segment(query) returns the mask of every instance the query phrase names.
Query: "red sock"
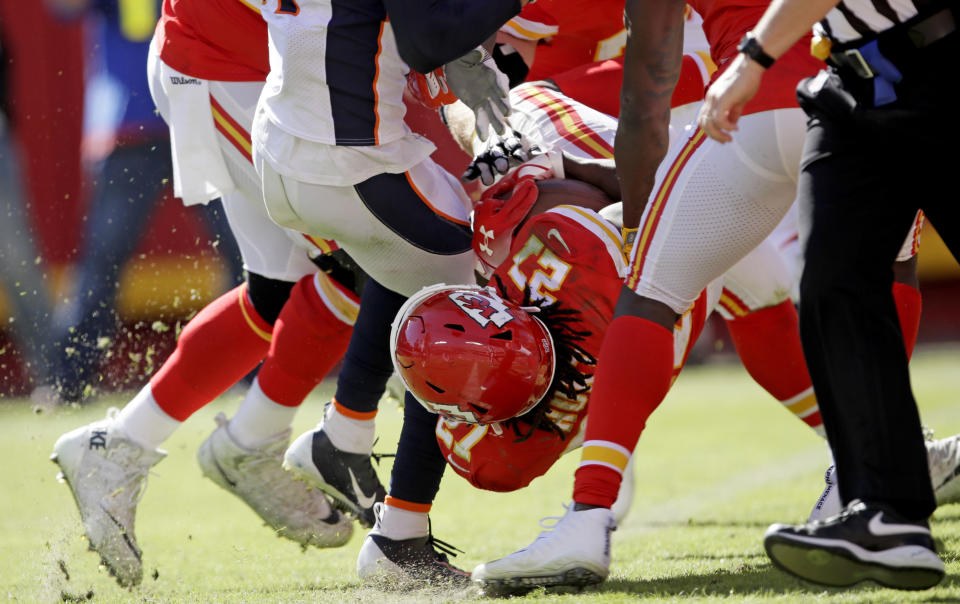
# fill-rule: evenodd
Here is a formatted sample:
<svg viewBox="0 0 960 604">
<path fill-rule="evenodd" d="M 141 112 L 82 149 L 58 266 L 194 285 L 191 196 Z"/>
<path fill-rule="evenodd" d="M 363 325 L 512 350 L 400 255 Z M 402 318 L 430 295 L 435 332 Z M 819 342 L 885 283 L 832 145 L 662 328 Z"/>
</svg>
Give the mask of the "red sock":
<svg viewBox="0 0 960 604">
<path fill-rule="evenodd" d="M 349 341 L 358 306 L 357 298 L 321 273 L 302 278 L 294 287 L 276 322 L 269 353 L 258 374 L 258 383 L 266 396 L 277 404 L 293 407 L 298 406 L 344 355 Z"/>
<path fill-rule="evenodd" d="M 649 417 L 665 397 L 671 385 L 674 361 L 674 332 L 648 320 L 630 316 L 614 318 L 607 332 L 599 355 L 595 380 L 590 396 L 587 426 L 580 465 L 576 472 L 573 499 L 578 503 L 610 507 L 616 499 L 624 470 Z"/>
<path fill-rule="evenodd" d="M 226 293 L 208 305 L 187 324 L 179 336 L 176 349 L 150 381 L 154 397 L 161 409 L 173 418 L 182 421 L 224 392 L 254 368 L 267 353 L 271 336 L 272 327 L 257 314 L 246 294 L 246 283 Z"/>
<path fill-rule="evenodd" d="M 744 366 L 756 382 L 779 401 L 796 416 L 818 432 L 822 431 L 822 421 L 805 361 L 799 336 L 797 311 L 789 299 L 780 304 L 754 311 L 726 322 L 736 349 Z"/>
<path fill-rule="evenodd" d="M 922 306 L 921 292 L 916 288 L 906 284 L 894 282 L 893 287 L 893 294 L 904 339 L 905 346 L 908 358 L 912 357 L 918 333 Z"/>
</svg>

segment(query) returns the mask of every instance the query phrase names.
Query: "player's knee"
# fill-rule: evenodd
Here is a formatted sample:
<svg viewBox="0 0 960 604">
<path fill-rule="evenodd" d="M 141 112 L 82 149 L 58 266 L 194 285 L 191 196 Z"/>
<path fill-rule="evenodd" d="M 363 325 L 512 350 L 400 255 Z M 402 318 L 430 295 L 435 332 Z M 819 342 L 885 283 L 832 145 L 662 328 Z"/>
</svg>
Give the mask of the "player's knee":
<svg viewBox="0 0 960 604">
<path fill-rule="evenodd" d="M 275 323 L 294 286 L 294 282 L 272 279 L 250 272 L 247 279 L 247 294 L 258 315 L 266 322 L 271 325 Z"/>
</svg>

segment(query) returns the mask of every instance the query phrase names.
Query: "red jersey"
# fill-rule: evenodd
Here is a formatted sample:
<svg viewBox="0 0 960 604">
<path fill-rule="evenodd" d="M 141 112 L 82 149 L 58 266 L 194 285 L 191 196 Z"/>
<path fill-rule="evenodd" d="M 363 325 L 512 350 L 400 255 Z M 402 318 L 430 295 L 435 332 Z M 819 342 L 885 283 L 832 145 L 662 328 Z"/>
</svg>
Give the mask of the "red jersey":
<svg viewBox="0 0 960 604">
<path fill-rule="evenodd" d="M 264 81 L 269 71 L 267 36 L 267 26 L 254 4 L 241 0 L 164 0 L 161 17 L 155 30 L 155 39 L 160 57 L 170 67 L 192 77 L 218 81 Z"/>
<path fill-rule="evenodd" d="M 737 53 L 737 47 L 744 34 L 755 26 L 769 5 L 771 0 L 688 0 L 688 4 L 703 17 L 703 28 L 710 46 L 711 57 L 718 68 L 711 80 L 711 84 L 725 69 Z M 809 48 L 812 34 L 808 33 L 777 60 L 776 64 L 764 73 L 762 84 L 758 93 L 745 107 L 743 115 L 769 110 L 798 106 L 795 91 L 800 80 L 815 74 L 824 67 L 824 63 L 810 55 Z"/>
<path fill-rule="evenodd" d="M 565 72 L 552 76 L 551 79 L 565 95 L 571 98 L 608 115 L 619 117 L 620 111 L 620 89 L 622 85 L 624 60 L 622 56 L 617 58 L 581 66 Z M 671 108 L 703 100 L 707 83 L 715 67 L 712 62 L 697 54 L 684 54 L 681 67 L 681 73 L 671 99 Z"/>
<path fill-rule="evenodd" d="M 523 289 L 528 285 L 534 298 L 557 302 L 564 307 L 580 310 L 580 321 L 575 329 L 591 332 L 580 344 L 588 353 L 597 356 L 622 286 L 626 261 L 620 249 L 620 236 L 616 229 L 593 212 L 576 206 L 560 206 L 530 219 L 513 240 L 509 258 L 495 272 L 507 288 L 505 297 L 515 302 L 523 302 Z M 588 393 L 572 399 L 559 394 L 551 401 L 548 416 L 566 436 L 562 439 L 552 432 L 537 430 L 526 440 L 516 442 L 516 434 L 507 428 L 499 435 L 487 426 L 438 420 L 437 435 L 441 450 L 452 468 L 478 488 L 496 491 L 509 491 L 524 487 L 534 478 L 543 474 L 559 457 L 577 435 L 586 412 Z M 592 382 L 593 366 L 578 364 L 577 368 Z"/>
<path fill-rule="evenodd" d="M 528 76 L 528 81 L 544 79 L 556 74 L 586 64 L 622 56 L 626 40 L 626 33 L 623 22 L 624 0 L 539 0 L 525 5 L 520 14 L 502 27 L 501 31 L 522 39 L 538 41 L 535 59 Z"/>
<path fill-rule="evenodd" d="M 625 29 L 623 35 L 617 38 L 615 58 L 607 59 L 599 58 L 591 62 L 579 65 L 565 71 L 554 73 L 550 77 L 567 96 L 609 115 L 619 117 L 620 111 L 620 93 L 623 71 L 623 52 L 625 41 Z M 680 77 L 671 100 L 671 106 L 676 107 L 700 101 L 704 98 L 706 86 L 717 67 L 710 57 L 708 46 L 702 30 L 700 17 L 688 6 L 685 15 L 685 39 Z M 597 53 L 600 58 L 605 53 Z"/>
<path fill-rule="evenodd" d="M 522 303 L 524 287 L 529 287 L 533 298 L 559 302 L 562 306 L 579 310 L 581 322 L 574 327 L 590 333 L 578 344 L 596 359 L 623 285 L 626 260 L 621 251 L 622 241 L 616 229 L 597 214 L 582 207 L 562 205 L 529 219 L 514 239 L 508 259 L 494 273 L 506 285 L 506 299 Z M 548 416 L 564 434 L 564 438 L 545 430 L 536 430 L 529 438 L 518 442 L 516 434 L 508 428 L 498 435 L 489 426 L 438 419 L 436 434 L 441 451 L 450 466 L 477 488 L 502 492 L 520 489 L 548 470 L 564 452 L 574 447 L 587 414 L 589 390 L 572 399 L 559 393 L 551 400 Z M 675 328 L 675 360 L 674 379 L 679 374 L 708 317 L 707 294 L 706 289 L 691 308 L 678 321 Z M 589 387 L 593 380 L 594 365 L 575 363 Z"/>
</svg>

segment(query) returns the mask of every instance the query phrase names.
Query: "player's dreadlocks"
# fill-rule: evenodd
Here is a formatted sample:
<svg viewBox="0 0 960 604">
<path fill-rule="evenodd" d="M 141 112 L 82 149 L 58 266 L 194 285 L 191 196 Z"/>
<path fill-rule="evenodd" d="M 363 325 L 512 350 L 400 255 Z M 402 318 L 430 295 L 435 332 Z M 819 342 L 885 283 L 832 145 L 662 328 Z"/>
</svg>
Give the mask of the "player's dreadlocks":
<svg viewBox="0 0 960 604">
<path fill-rule="evenodd" d="M 552 337 L 556 358 L 555 375 L 546 393 L 532 410 L 523 415 L 504 422 L 507 427 L 512 429 L 517 436 L 517 442 L 528 439 L 539 428 L 556 434 L 563 440 L 566 435 L 547 415 L 551 401 L 558 392 L 572 399 L 589 391 L 590 388 L 586 381 L 587 375 L 577 369 L 577 363 L 593 366 L 597 360 L 579 344 L 591 335 L 590 331 L 577 329 L 577 324 L 582 323 L 579 310 L 563 306 L 557 301 L 548 304 L 545 300 L 533 300 L 529 286 L 524 289 L 522 306 L 531 306 L 539 309 L 535 316 L 544 323 Z M 506 289 L 499 275 L 494 275 L 497 289 L 503 297 L 507 297 Z"/>
</svg>

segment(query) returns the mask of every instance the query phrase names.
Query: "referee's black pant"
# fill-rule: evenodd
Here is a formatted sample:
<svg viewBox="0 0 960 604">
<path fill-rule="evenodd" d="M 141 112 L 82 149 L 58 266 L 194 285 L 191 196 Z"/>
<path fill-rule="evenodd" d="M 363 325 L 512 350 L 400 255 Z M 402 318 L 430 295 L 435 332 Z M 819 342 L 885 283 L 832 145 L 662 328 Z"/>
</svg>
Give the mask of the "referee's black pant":
<svg viewBox="0 0 960 604">
<path fill-rule="evenodd" d="M 837 468 L 841 497 L 845 504 L 853 499 L 888 504 L 909 518 L 927 518 L 935 508 L 918 410 L 912 393 L 905 349 L 892 294 L 892 266 L 918 209 L 923 209 L 957 259 L 960 255 L 960 98 L 956 73 L 958 54 L 957 33 L 925 49 L 923 55 L 900 67 L 905 79 L 896 87 L 897 102 L 873 109 L 873 82 L 839 70 L 821 87 L 807 79 L 797 91 L 809 118 L 799 189 L 802 228 L 809 228 L 800 298 L 800 326 L 805 355 Z"/>
</svg>

